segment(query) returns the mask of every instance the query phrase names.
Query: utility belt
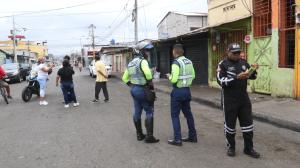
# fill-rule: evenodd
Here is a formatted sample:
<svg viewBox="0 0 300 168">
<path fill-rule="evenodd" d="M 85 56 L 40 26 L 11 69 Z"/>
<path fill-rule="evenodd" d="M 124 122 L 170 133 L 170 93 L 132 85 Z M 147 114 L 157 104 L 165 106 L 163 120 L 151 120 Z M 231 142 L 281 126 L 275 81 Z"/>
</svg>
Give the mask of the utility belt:
<svg viewBox="0 0 300 168">
<path fill-rule="evenodd" d="M 143 88 L 143 89 L 145 93 L 146 98 L 149 102 L 153 102 L 156 101 L 156 95 L 155 91 L 150 89 L 149 85 L 145 84 L 146 85 L 141 85 L 131 84 L 131 87 L 138 87 Z"/>
<path fill-rule="evenodd" d="M 132 87 L 141 87 L 145 88 L 147 85 L 146 84 L 144 85 L 131 84 Z"/>
<path fill-rule="evenodd" d="M 189 87 L 177 87 L 177 83 L 175 84 L 173 84 L 173 89 L 182 89 L 191 88 Z"/>
</svg>

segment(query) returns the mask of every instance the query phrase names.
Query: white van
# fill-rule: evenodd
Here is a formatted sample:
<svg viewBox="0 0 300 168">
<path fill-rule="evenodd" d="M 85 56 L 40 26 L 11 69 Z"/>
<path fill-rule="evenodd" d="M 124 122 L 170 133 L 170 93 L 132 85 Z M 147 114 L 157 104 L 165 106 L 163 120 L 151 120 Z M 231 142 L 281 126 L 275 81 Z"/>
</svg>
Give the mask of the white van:
<svg viewBox="0 0 300 168">
<path fill-rule="evenodd" d="M 95 60 L 94 60 L 90 63 L 89 68 L 89 72 L 91 77 L 95 78 L 97 73 L 95 67 Z M 106 65 L 105 63 L 105 66 L 108 76 L 111 77 L 112 69 L 112 65 Z"/>
</svg>

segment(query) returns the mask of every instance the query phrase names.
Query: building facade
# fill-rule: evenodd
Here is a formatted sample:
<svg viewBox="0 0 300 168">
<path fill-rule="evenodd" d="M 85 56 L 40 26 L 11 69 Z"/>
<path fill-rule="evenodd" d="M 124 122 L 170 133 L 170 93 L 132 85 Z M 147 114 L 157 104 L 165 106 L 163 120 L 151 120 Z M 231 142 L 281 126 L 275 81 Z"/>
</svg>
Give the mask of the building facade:
<svg viewBox="0 0 300 168">
<path fill-rule="evenodd" d="M 44 43 L 38 43 L 27 41 L 18 41 L 16 47 L 17 53 L 24 53 L 22 52 L 30 53 L 29 56 L 36 56 L 36 57 L 47 56 L 48 54 L 48 46 Z M 0 49 L 1 49 L 10 53 L 14 52 L 13 51 L 13 43 L 10 39 L 9 41 L 0 41 Z M 35 59 L 37 58 L 33 58 Z"/>
<path fill-rule="evenodd" d="M 166 39 L 176 37 L 180 35 L 182 35 L 199 28 L 206 27 L 207 25 L 207 14 L 205 13 L 186 13 L 172 12 L 168 12 L 167 14 L 158 25 L 158 39 Z"/>
<path fill-rule="evenodd" d="M 260 65 L 258 79 L 249 83 L 250 87 L 250 91 L 260 93 L 269 94 L 278 97 L 298 97 L 295 93 L 297 80 L 295 73 L 295 44 L 295 35 L 296 31 L 295 24 L 295 0 L 212 0 L 208 3 L 209 9 L 209 16 L 208 21 L 211 34 L 209 42 L 209 82 L 211 86 L 218 87 L 215 77 L 217 63 L 226 56 L 227 45 L 232 42 L 239 42 L 244 51 L 241 56 L 245 58 L 250 64 L 257 63 Z M 216 18 L 217 15 L 222 16 Z"/>
</svg>

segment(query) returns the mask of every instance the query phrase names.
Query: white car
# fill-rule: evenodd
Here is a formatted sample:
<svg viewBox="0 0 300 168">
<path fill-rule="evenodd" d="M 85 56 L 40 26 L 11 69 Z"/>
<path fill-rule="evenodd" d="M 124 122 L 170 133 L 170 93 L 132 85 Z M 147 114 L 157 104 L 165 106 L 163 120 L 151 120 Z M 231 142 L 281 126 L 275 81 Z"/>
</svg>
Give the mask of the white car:
<svg viewBox="0 0 300 168">
<path fill-rule="evenodd" d="M 91 77 L 95 78 L 97 73 L 95 67 L 95 60 L 93 60 L 89 66 L 89 72 Z M 112 70 L 112 66 L 110 65 L 105 65 L 106 70 L 109 77 L 111 76 Z"/>
</svg>

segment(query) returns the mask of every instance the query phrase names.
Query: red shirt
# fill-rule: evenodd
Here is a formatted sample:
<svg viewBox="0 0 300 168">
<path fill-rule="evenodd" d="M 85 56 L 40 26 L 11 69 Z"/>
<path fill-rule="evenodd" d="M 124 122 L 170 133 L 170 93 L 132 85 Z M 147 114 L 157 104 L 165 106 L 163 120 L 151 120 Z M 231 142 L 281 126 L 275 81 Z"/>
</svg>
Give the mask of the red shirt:
<svg viewBox="0 0 300 168">
<path fill-rule="evenodd" d="M 3 79 L 6 75 L 6 73 L 2 67 L 0 65 L 0 79 Z"/>
</svg>

